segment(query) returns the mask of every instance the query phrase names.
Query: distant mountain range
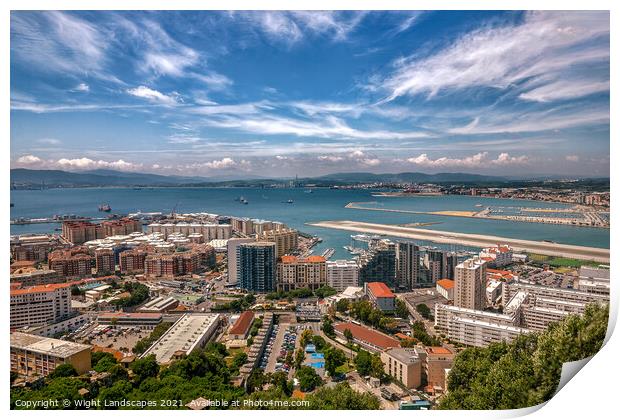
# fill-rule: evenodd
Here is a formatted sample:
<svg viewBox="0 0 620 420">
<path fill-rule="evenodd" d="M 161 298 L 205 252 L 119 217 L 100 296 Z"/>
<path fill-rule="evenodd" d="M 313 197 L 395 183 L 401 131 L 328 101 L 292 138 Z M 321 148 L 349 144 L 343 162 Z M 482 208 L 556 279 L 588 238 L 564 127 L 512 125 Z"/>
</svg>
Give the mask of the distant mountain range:
<svg viewBox="0 0 620 420">
<path fill-rule="evenodd" d="M 267 178 L 237 179 L 209 177 L 195 177 L 126 172 L 102 169 L 82 172 L 70 172 L 58 170 L 36 170 L 20 168 L 11 169 L 11 187 L 19 189 L 42 188 L 103 187 L 165 187 L 192 186 L 201 187 L 232 186 L 241 187 L 266 186 L 271 184 L 288 182 L 292 178 Z M 447 173 L 427 174 L 418 172 L 390 173 L 379 174 L 364 172 L 354 172 L 350 173 L 338 173 L 315 177 L 300 178 L 298 182 L 322 186 L 341 185 L 361 183 L 385 182 L 392 183 L 415 183 L 497 185 L 501 184 L 506 186 L 515 182 L 524 183 L 523 177 L 519 182 L 515 178 L 463 173 Z"/>
</svg>

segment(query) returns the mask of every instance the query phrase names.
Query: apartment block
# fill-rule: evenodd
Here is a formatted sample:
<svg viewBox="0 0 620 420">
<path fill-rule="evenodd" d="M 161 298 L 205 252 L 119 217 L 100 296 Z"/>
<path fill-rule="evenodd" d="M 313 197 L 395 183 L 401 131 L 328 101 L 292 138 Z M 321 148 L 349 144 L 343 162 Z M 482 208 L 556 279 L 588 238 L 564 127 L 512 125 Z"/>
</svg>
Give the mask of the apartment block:
<svg viewBox="0 0 620 420">
<path fill-rule="evenodd" d="M 410 389 L 416 389 L 420 387 L 422 383 L 422 360 L 415 348 L 390 348 L 380 354 L 381 359 L 384 365 L 384 372 L 399 381 L 406 387 Z"/>
<path fill-rule="evenodd" d="M 486 308 L 486 262 L 478 258 L 471 258 L 461 263 L 455 267 L 455 280 L 454 305 L 465 308 L 480 310 Z"/>
<path fill-rule="evenodd" d="M 256 237 L 258 241 L 272 242 L 276 244 L 276 258 L 278 259 L 296 249 L 298 245 L 298 232 L 293 229 L 284 229 L 282 230 L 272 230 L 259 233 Z"/>
<path fill-rule="evenodd" d="M 80 375 L 91 369 L 91 346 L 18 332 L 12 332 L 10 339 L 10 370 L 22 377 L 43 377 L 49 375 L 59 364 L 71 364 Z"/>
<path fill-rule="evenodd" d="M 348 287 L 356 287 L 359 283 L 359 267 L 356 261 L 352 260 L 338 260 L 334 261 L 326 261 L 326 269 L 327 285 L 333 288 L 339 292 L 345 291 Z"/>
<path fill-rule="evenodd" d="M 61 277 L 70 278 L 74 277 L 78 278 L 92 275 L 92 264 L 93 260 L 92 256 L 88 254 L 88 250 L 81 247 L 77 247 L 66 250 L 56 250 L 49 254 L 48 259 L 48 263 L 49 269 L 56 271 Z"/>
<path fill-rule="evenodd" d="M 320 256 L 310 256 L 306 258 L 298 258 L 294 256 L 282 256 L 277 265 L 277 290 L 285 292 L 300 288 L 307 288 L 311 290 L 315 290 L 327 284 L 326 271 L 326 261 L 324 257 Z"/>
<path fill-rule="evenodd" d="M 95 259 L 95 265 L 97 274 L 108 274 L 116 272 L 115 255 L 113 248 L 99 248 L 94 251 Z"/>
<path fill-rule="evenodd" d="M 137 248 L 134 249 L 123 251 L 119 253 L 119 266 L 121 273 L 126 274 L 139 273 L 143 273 L 145 269 L 145 261 L 147 256 L 147 252 L 141 249 Z"/>
<path fill-rule="evenodd" d="M 67 317 L 72 313 L 71 304 L 71 283 L 59 283 L 57 284 L 52 284 L 33 286 L 20 289 L 12 289 L 10 292 L 10 328 L 35 327 L 56 322 Z"/>
</svg>

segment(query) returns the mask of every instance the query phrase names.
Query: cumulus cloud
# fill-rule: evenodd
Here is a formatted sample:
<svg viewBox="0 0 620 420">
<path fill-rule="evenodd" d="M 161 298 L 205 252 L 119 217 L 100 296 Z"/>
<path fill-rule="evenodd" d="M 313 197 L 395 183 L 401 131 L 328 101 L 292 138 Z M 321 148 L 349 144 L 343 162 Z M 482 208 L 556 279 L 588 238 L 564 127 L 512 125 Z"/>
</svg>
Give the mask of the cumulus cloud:
<svg viewBox="0 0 620 420">
<path fill-rule="evenodd" d="M 25 155 L 16 159 L 14 163 L 19 166 L 25 166 L 41 169 L 85 170 L 102 169 L 113 169 L 123 171 L 136 171 L 142 169 L 144 165 L 128 162 L 121 159 L 115 161 L 95 160 L 86 157 L 76 158 L 45 159 L 32 155 Z"/>
<path fill-rule="evenodd" d="M 526 165 L 529 160 L 527 156 L 511 156 L 507 153 L 500 153 L 496 159 L 489 159 L 489 152 L 481 152 L 473 155 L 460 158 L 441 157 L 436 159 L 429 158 L 427 154 L 423 153 L 418 156 L 406 159 L 407 162 L 424 167 L 439 168 L 450 168 L 454 167 L 471 168 L 483 168 L 493 166 Z"/>
<path fill-rule="evenodd" d="M 32 155 L 25 155 L 20 157 L 15 161 L 18 163 L 27 165 L 34 164 L 42 162 L 42 161 L 43 160 L 36 156 Z"/>
<path fill-rule="evenodd" d="M 178 94 L 167 95 L 162 93 L 158 91 L 145 86 L 138 86 L 138 87 L 125 90 L 127 93 L 133 96 L 146 99 L 152 102 L 167 105 L 176 105 L 178 102 Z"/>
<path fill-rule="evenodd" d="M 571 162 L 579 162 L 580 159 L 579 156 L 575 155 L 568 155 L 564 158 L 568 161 Z"/>
</svg>

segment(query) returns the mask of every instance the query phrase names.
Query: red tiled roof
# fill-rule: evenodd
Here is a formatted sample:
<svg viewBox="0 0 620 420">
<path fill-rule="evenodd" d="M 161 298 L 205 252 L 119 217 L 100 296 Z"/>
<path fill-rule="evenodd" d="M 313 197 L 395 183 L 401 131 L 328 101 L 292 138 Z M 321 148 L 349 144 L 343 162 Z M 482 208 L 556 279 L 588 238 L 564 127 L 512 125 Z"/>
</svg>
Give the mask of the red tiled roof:
<svg viewBox="0 0 620 420">
<path fill-rule="evenodd" d="M 355 339 L 368 343 L 380 348 L 384 349 L 392 347 L 400 347 L 400 342 L 397 340 L 379 332 L 353 323 L 341 323 L 334 326 L 335 330 L 344 334 L 345 329 L 349 329 Z"/>
<path fill-rule="evenodd" d="M 448 349 L 444 347 L 436 346 L 434 347 L 427 347 L 426 349 L 428 353 L 437 354 L 452 354 L 452 352 Z"/>
<path fill-rule="evenodd" d="M 228 334 L 235 335 L 245 335 L 252 324 L 254 317 L 254 313 L 251 311 L 244 311 L 239 317 L 235 323 L 230 330 Z"/>
<path fill-rule="evenodd" d="M 367 283 L 367 287 L 375 298 L 394 298 L 395 296 L 394 294 L 385 283 L 381 282 L 371 282 Z"/>
<path fill-rule="evenodd" d="M 437 281 L 437 285 L 441 286 L 442 287 L 447 290 L 453 289 L 454 287 L 455 282 L 453 280 L 449 279 L 442 279 Z"/>
<path fill-rule="evenodd" d="M 54 291 L 61 288 L 67 288 L 72 286 L 72 283 L 53 283 L 55 284 L 40 285 L 32 286 L 27 288 L 21 289 L 12 289 L 10 292 L 11 296 L 24 294 L 53 292 Z"/>
</svg>

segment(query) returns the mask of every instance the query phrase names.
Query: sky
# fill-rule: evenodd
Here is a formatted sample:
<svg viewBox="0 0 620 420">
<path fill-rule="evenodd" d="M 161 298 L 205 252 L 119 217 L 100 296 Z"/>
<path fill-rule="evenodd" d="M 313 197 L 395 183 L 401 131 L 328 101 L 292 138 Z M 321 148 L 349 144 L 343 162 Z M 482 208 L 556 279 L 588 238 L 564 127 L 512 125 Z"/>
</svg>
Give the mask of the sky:
<svg viewBox="0 0 620 420">
<path fill-rule="evenodd" d="M 106 169 L 163 174 L 242 178 L 272 176 L 314 176 L 340 172 L 462 172 L 513 176 L 556 175 L 569 177 L 610 176 L 609 87 L 610 73 L 609 12 L 482 11 L 330 12 L 242 12 L 156 11 L 128 12 L 13 11 L 11 17 L 11 167 L 79 171 Z"/>
</svg>

